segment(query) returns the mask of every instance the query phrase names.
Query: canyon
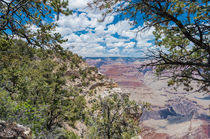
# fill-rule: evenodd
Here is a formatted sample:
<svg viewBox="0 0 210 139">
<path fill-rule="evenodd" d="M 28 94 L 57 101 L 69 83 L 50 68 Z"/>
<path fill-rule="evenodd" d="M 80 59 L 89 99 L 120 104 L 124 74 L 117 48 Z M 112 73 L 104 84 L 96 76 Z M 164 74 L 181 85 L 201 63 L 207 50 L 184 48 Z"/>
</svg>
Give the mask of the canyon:
<svg viewBox="0 0 210 139">
<path fill-rule="evenodd" d="M 131 99 L 132 99 L 139 103 L 147 103 L 151 104 L 151 110 L 145 110 L 143 114 L 139 120 L 139 123 L 142 129 L 141 132 L 141 137 L 144 139 L 183 139 L 187 138 L 196 139 L 206 139 L 210 138 L 210 93 L 205 93 L 193 91 L 191 92 L 184 91 L 182 87 L 180 87 L 176 90 L 175 90 L 167 85 L 167 80 L 163 80 L 156 77 L 151 69 L 140 70 L 139 68 L 144 61 L 144 58 L 128 57 L 88 57 L 84 59 L 91 66 L 96 66 L 103 75 L 107 78 L 112 80 L 118 84 L 122 91 L 129 94 Z"/>
</svg>

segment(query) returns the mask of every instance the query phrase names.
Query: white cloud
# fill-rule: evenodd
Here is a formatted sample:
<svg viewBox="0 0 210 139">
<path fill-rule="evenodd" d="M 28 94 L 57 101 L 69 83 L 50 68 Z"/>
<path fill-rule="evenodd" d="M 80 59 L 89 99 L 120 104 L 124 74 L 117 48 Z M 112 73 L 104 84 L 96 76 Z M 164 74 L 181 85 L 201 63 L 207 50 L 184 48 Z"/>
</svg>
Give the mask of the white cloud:
<svg viewBox="0 0 210 139">
<path fill-rule="evenodd" d="M 154 31 L 154 27 L 149 28 L 151 29 L 145 31 L 139 32 L 136 39 L 137 41 L 137 47 L 150 47 L 154 45 L 150 42 L 148 41 L 154 40 L 153 31 Z"/>
<path fill-rule="evenodd" d="M 58 27 L 56 31 L 62 34 L 64 38 L 69 40 L 62 46 L 66 48 L 71 47 L 70 50 L 82 56 L 120 56 L 118 55 L 125 56 L 131 56 L 138 55 L 139 49 L 143 49 L 149 47 L 153 45 L 150 41 L 154 38 L 152 32 L 155 28 L 151 28 L 149 31 L 141 33 L 136 37 L 137 29 L 133 29 L 133 27 L 128 21 L 124 21 L 113 23 L 115 14 L 109 15 L 102 23 L 97 20 L 101 18 L 102 12 L 97 10 L 93 10 L 87 7 L 87 3 L 92 0 L 70 0 L 69 5 L 70 9 L 80 11 L 79 13 L 77 12 L 73 13 L 73 15 L 67 16 L 61 15 L 59 21 L 57 21 Z M 136 43 L 130 40 L 137 40 L 137 47 L 134 47 L 135 44 Z M 120 36 L 118 37 L 115 36 L 116 32 Z M 83 33 L 78 33 L 79 30 Z"/>
<path fill-rule="evenodd" d="M 56 22 L 59 26 L 57 30 L 59 32 L 64 35 L 72 33 L 72 32 L 84 30 L 88 27 L 92 27 L 91 26 L 93 22 L 89 20 L 86 13 L 82 13 L 78 15 L 77 13 L 73 13 L 73 15 L 67 16 L 61 15 L 60 20 Z M 97 22 L 96 20 L 95 22 Z"/>
<path fill-rule="evenodd" d="M 123 42 L 117 42 L 115 43 L 107 43 L 107 47 L 121 47 L 125 46 L 125 43 Z"/>
<path fill-rule="evenodd" d="M 119 53 L 119 49 L 117 48 L 113 48 L 115 49 L 110 49 L 109 52 L 114 54 L 118 54 Z"/>
<path fill-rule="evenodd" d="M 126 44 L 125 49 L 133 48 L 135 44 L 135 42 L 130 42 Z"/>
<path fill-rule="evenodd" d="M 101 25 L 98 25 L 95 29 L 96 34 L 99 35 L 104 35 L 105 33 L 104 28 L 105 30 L 105 26 Z"/>
<path fill-rule="evenodd" d="M 83 9 L 87 7 L 87 3 L 91 1 L 89 0 L 69 0 L 69 7 L 71 10 L 78 9 Z"/>
</svg>

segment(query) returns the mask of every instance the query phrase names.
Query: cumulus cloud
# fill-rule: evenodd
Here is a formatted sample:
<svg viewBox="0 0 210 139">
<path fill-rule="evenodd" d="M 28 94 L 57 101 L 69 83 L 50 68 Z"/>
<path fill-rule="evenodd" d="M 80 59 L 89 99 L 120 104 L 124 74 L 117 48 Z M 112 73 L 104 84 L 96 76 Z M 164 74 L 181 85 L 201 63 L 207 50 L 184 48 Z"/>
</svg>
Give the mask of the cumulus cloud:
<svg viewBox="0 0 210 139">
<path fill-rule="evenodd" d="M 136 36 L 138 29 L 133 27 L 128 21 L 118 21 L 116 22 L 114 14 L 109 16 L 102 22 L 98 22 L 102 15 L 102 11 L 91 10 L 93 9 L 88 8 L 87 3 L 92 1 L 90 0 L 69 0 L 69 8 L 75 11 L 72 15 L 67 16 L 61 15 L 59 21 L 57 21 L 58 26 L 56 31 L 60 33 L 64 36 L 64 39 L 68 39 L 68 41 L 62 45 L 64 48 L 68 48 L 72 51 L 79 54 L 79 55 L 87 57 L 88 56 L 139 56 L 145 48 L 151 47 L 153 45 L 151 41 L 154 38 L 152 34 L 154 27 L 145 32 L 140 33 Z"/>
<path fill-rule="evenodd" d="M 87 7 L 87 3 L 92 1 L 88 0 L 69 0 L 69 6 L 68 7 L 72 10 L 79 9 L 83 9 Z"/>
</svg>

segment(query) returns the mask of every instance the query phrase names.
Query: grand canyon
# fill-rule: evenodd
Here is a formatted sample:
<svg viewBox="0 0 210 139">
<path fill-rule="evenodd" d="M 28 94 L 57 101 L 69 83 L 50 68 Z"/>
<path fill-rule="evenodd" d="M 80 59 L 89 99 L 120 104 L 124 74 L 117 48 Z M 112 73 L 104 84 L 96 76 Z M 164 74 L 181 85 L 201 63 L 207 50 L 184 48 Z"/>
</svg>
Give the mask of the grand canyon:
<svg viewBox="0 0 210 139">
<path fill-rule="evenodd" d="M 145 60 L 141 58 L 129 57 L 86 57 L 85 59 L 87 63 L 91 66 L 96 66 L 99 70 L 99 72 L 103 74 L 108 78 L 112 80 L 118 84 L 120 89 L 124 92 L 129 93 L 130 97 L 137 102 L 141 103 L 144 102 L 148 102 L 151 106 L 151 110 L 145 110 L 139 121 L 141 128 L 141 137 L 144 139 L 166 139 L 170 138 L 175 139 L 206 139 L 210 138 L 210 93 L 199 93 L 195 91 L 188 92 L 184 91 L 182 87 L 180 87 L 176 90 L 175 90 L 167 85 L 167 80 L 162 80 L 157 78 L 153 73 L 151 69 L 141 71 L 139 68 L 144 61 Z"/>
</svg>

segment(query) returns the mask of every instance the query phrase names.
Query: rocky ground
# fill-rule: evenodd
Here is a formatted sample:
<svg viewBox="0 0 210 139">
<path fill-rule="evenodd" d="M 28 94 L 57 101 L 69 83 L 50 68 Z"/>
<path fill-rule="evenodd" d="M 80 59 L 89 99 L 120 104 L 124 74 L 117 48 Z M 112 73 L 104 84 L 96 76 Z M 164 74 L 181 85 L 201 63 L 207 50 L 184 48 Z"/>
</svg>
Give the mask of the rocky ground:
<svg viewBox="0 0 210 139">
<path fill-rule="evenodd" d="M 201 93 L 195 92 L 189 92 L 183 91 L 181 86 L 176 92 L 174 89 L 167 86 L 167 80 L 159 80 L 153 75 L 152 71 L 145 71 L 139 72 L 138 68 L 142 62 L 137 59 L 132 60 L 132 58 L 128 60 L 126 58 L 114 59 L 102 58 L 104 59 L 97 58 L 99 59 L 87 59 L 87 61 L 90 65 L 94 65 L 98 66 L 100 72 L 118 83 L 120 87 L 125 92 L 130 93 L 131 98 L 136 101 L 141 101 L 150 102 L 152 110 L 148 111 L 145 111 L 140 120 L 140 124 L 142 128 L 142 132 L 141 135 L 143 139 L 164 139 L 168 138 L 177 139 L 189 139 L 205 139 L 210 138 L 210 93 L 208 94 Z"/>
<path fill-rule="evenodd" d="M 32 138 L 32 133 L 31 129 L 15 123 L 8 123 L 4 121 L 1 121 L 0 119 L 0 139 L 28 139 Z"/>
</svg>

